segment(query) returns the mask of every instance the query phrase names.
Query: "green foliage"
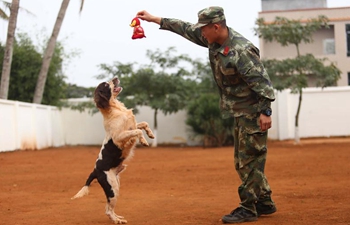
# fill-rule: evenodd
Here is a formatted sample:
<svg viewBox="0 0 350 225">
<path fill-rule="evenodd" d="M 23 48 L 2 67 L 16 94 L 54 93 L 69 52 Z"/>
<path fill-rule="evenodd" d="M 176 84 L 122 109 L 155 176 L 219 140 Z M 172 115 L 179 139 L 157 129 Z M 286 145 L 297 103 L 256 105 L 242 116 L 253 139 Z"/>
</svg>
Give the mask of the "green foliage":
<svg viewBox="0 0 350 225">
<path fill-rule="evenodd" d="M 99 112 L 99 111 L 92 99 L 93 98 L 89 98 L 85 100 L 87 101 L 81 101 L 75 102 L 71 100 L 67 99 L 62 100 L 59 107 L 71 108 L 69 109 L 74 110 L 81 112 L 82 112 L 86 111 L 92 115 Z"/>
<path fill-rule="evenodd" d="M 89 97 L 93 97 L 93 95 L 95 88 L 93 87 L 89 87 L 89 88 L 78 86 L 75 84 L 68 84 L 66 89 L 65 92 L 66 92 L 65 94 L 66 98 L 78 98 Z"/>
<path fill-rule="evenodd" d="M 271 42 L 276 41 L 283 46 L 288 46 L 289 44 L 298 45 L 303 42 L 306 43 L 310 43 L 313 41 L 312 36 L 313 33 L 323 27 L 328 28 L 328 18 L 322 15 L 317 18 L 313 18 L 308 21 L 304 24 L 299 20 L 290 20 L 286 18 L 282 17 L 276 17 L 272 23 L 266 23 L 263 17 L 256 20 L 256 24 L 258 27 L 254 28 L 255 34 L 267 41 Z"/>
<path fill-rule="evenodd" d="M 25 34 L 17 34 L 17 37 L 14 46 L 12 63 L 8 99 L 28 102 L 32 102 L 37 79 L 40 69 L 42 61 L 42 55 L 37 50 L 31 39 Z M 43 98 L 43 104 L 52 105 L 60 105 L 60 99 L 65 97 L 64 93 L 65 93 L 66 84 L 64 81 L 65 77 L 62 72 L 62 66 L 64 50 L 62 46 L 58 44 L 55 50 L 49 70 L 47 82 Z M 4 46 L 0 45 L 0 64 L 1 68 L 4 54 Z"/>
<path fill-rule="evenodd" d="M 216 93 L 204 93 L 199 98 L 195 99 L 189 103 L 186 124 L 192 127 L 194 133 L 194 137 L 201 136 L 203 139 L 203 146 L 223 146 L 228 140 L 232 140 L 232 136 L 233 118 L 227 119 L 222 119 L 221 114 L 219 107 L 219 95 Z"/>
<path fill-rule="evenodd" d="M 163 72 L 172 68 L 176 68 L 176 72 L 172 75 L 177 75 L 182 76 L 189 75 L 188 71 L 183 67 L 179 66 L 181 62 L 190 62 L 192 61 L 188 56 L 183 54 L 179 55 L 173 55 L 173 53 L 177 50 L 173 47 L 169 47 L 165 52 L 161 52 L 158 48 L 156 51 L 147 50 L 146 55 L 150 60 L 151 62 L 149 66 L 157 69 L 157 67 L 163 71 Z"/>
<path fill-rule="evenodd" d="M 123 91 L 126 96 L 132 96 L 137 105 L 145 105 L 149 106 L 153 109 L 158 109 L 164 113 L 165 115 L 177 112 L 185 107 L 188 92 L 186 88 L 187 87 L 186 82 L 182 77 L 178 76 L 172 76 L 166 73 L 160 72 L 156 72 L 151 68 L 146 67 L 138 70 L 127 80 L 127 88 L 125 88 L 125 92 Z"/>
<path fill-rule="evenodd" d="M 102 64 L 99 65 L 100 70 L 101 70 L 104 72 L 96 76 L 96 79 L 105 80 L 105 81 L 113 79 L 115 77 L 119 77 L 117 78 L 121 79 L 125 77 L 130 77 L 133 73 L 133 67 L 134 63 L 131 63 L 123 64 L 119 62 L 114 62 L 112 65 Z"/>
<path fill-rule="evenodd" d="M 281 17 L 276 17 L 274 22 L 268 23 L 265 22 L 264 18 L 257 19 L 256 23 L 258 27 L 254 28 L 255 31 L 258 36 L 269 42 L 276 41 L 282 45 L 280 46 L 286 46 L 291 44 L 295 46 L 297 50 L 297 56 L 294 58 L 290 58 L 282 60 L 270 59 L 263 62 L 268 71 L 274 85 L 277 90 L 282 90 L 290 87 L 294 93 L 299 93 L 302 88 L 308 87 L 308 76 L 315 76 L 317 80 L 316 85 L 321 87 L 325 87 L 335 85 L 337 80 L 340 78 L 340 71 L 333 63 L 329 62 L 326 58 L 322 59 L 316 59 L 312 54 L 300 55 L 299 46 L 302 43 L 309 43 L 313 41 L 312 38 L 313 33 L 322 28 L 329 28 L 327 17 L 320 15 L 319 17 L 310 19 L 304 23 L 299 20 L 291 20 Z M 326 61 L 329 65 L 325 65 Z"/>
<path fill-rule="evenodd" d="M 211 68 L 209 62 L 202 62 L 202 61 L 198 59 L 196 60 L 192 60 L 192 69 L 191 73 L 193 77 L 194 75 L 194 79 L 196 82 L 196 91 L 194 92 L 192 97 L 196 97 L 196 95 L 200 95 L 199 96 L 203 93 L 218 93 L 218 88 L 213 77 Z"/>
<path fill-rule="evenodd" d="M 6 12 L 7 9 L 10 10 L 11 4 L 11 3 L 6 1 L 0 0 L 1 4 L 2 2 L 3 8 L 0 8 L 0 18 L 7 21 L 9 18 L 8 14 Z"/>
<path fill-rule="evenodd" d="M 222 146 L 228 144 L 233 141 L 232 131 L 233 123 L 233 118 L 227 119 L 222 118 L 219 106 L 219 98 L 218 89 L 213 77 L 210 65 L 208 62 L 204 63 L 200 60 L 193 60 L 192 63 L 193 66 L 191 74 L 195 77 L 195 83 L 192 83 L 192 90 L 194 90 L 191 94 L 191 98 L 188 104 L 187 111 L 187 117 L 186 124 L 192 128 L 194 138 L 199 137 L 203 138 L 203 146 Z"/>
<path fill-rule="evenodd" d="M 2 19 L 6 21 L 10 20 L 9 19 L 9 15 L 6 12 L 8 9 L 10 12 L 11 8 L 11 4 L 13 3 L 7 1 L 1 0 L 0 1 L 0 5 L 2 5 L 2 7 L 0 7 L 0 19 Z M 20 7 L 19 9 L 29 15 L 33 16 L 34 14 L 27 10 L 27 9 Z"/>
<path fill-rule="evenodd" d="M 61 100 L 60 107 L 64 107 L 69 108 L 73 110 L 78 110 L 76 111 L 82 112 L 86 110 L 92 115 L 98 112 L 98 110 L 94 103 L 92 99 L 94 93 L 95 87 L 88 87 L 90 88 L 82 87 L 78 86 L 74 84 L 67 84 L 67 86 L 65 90 L 65 95 L 67 99 Z M 81 101 L 81 99 L 77 102 L 74 102 L 74 98 L 85 98 L 86 101 Z"/>
<path fill-rule="evenodd" d="M 335 85 L 335 83 L 340 77 L 341 72 L 333 63 L 329 62 L 327 58 L 319 59 L 315 58 L 312 54 L 307 54 L 296 58 L 280 60 L 264 60 L 264 65 L 265 65 L 270 76 L 275 89 L 282 90 L 286 88 L 290 88 L 293 93 L 297 93 L 302 88 L 308 87 L 307 77 L 311 75 L 314 75 L 316 79 L 316 86 L 321 87 L 325 87 Z M 328 66 L 324 65 L 328 61 Z"/>
</svg>

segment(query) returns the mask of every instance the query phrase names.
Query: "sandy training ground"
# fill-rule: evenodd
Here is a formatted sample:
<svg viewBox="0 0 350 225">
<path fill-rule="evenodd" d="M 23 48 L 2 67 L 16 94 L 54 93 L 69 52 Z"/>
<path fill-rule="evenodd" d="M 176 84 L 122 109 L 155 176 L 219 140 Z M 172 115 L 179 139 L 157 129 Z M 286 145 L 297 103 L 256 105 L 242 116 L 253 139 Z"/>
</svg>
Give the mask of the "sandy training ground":
<svg viewBox="0 0 350 225">
<path fill-rule="evenodd" d="M 127 170 L 121 174 L 121 187 L 116 209 L 116 213 L 125 217 L 131 225 L 182 225 L 189 224 L 208 225 L 221 224 L 220 217 L 239 205 L 237 189 L 240 182 L 233 165 L 233 147 L 216 148 L 186 147 L 166 147 L 150 148 L 138 147 L 132 160 L 127 163 Z M 0 224 L 8 225 L 17 224 L 33 225 L 44 224 L 50 225 L 113 224 L 104 213 L 105 195 L 96 180 L 91 184 L 89 196 L 74 200 L 69 199 L 84 185 L 87 176 L 92 171 L 100 146 L 76 146 L 72 147 L 53 148 L 36 151 L 20 151 L 0 153 Z M 273 141 L 268 142 L 268 155 L 266 172 L 278 210 L 274 215 L 260 217 L 257 221 L 248 224 L 291 225 L 350 225 L 350 138 L 334 139 L 302 140 L 302 145 L 297 146 L 288 141 L 281 142 Z"/>
</svg>

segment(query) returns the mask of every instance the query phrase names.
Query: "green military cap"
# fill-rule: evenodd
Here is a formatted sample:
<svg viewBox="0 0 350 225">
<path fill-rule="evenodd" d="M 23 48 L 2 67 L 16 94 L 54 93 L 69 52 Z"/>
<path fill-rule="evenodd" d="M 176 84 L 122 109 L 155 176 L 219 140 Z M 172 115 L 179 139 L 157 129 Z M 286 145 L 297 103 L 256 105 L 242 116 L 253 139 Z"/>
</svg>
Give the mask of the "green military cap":
<svg viewBox="0 0 350 225">
<path fill-rule="evenodd" d="M 223 8 L 218 6 L 213 6 L 206 8 L 199 11 L 198 14 L 198 23 L 194 25 L 193 24 L 193 29 L 199 28 L 211 23 L 216 23 L 226 19 L 225 18 L 225 17 Z"/>
</svg>

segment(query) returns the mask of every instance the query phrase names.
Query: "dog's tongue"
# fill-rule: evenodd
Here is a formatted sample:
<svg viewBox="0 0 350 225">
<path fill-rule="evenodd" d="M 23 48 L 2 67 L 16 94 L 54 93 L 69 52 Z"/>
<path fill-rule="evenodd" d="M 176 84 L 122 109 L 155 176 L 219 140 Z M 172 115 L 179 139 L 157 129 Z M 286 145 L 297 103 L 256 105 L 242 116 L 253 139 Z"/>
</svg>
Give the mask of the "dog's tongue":
<svg viewBox="0 0 350 225">
<path fill-rule="evenodd" d="M 120 92 L 121 88 L 122 87 L 117 86 L 119 87 L 114 87 L 114 91 L 116 92 Z"/>
</svg>

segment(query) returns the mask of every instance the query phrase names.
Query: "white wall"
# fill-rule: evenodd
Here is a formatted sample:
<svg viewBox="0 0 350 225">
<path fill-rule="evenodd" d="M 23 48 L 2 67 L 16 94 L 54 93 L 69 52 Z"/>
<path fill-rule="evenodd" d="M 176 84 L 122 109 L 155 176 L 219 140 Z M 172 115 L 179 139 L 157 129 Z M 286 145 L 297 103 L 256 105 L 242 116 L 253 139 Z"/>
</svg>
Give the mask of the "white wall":
<svg viewBox="0 0 350 225">
<path fill-rule="evenodd" d="M 315 137 L 348 136 L 350 136 L 350 87 L 329 87 L 324 89 L 318 88 L 308 88 L 303 90 L 302 102 L 299 119 L 299 127 L 300 137 L 304 138 Z M 289 90 L 285 90 L 285 91 L 277 93 L 277 101 L 273 103 L 273 109 L 274 113 L 273 122 L 273 127 L 270 132 L 269 137 L 272 139 L 284 140 L 294 138 L 295 124 L 295 117 L 297 109 L 299 94 L 291 94 Z"/>
<path fill-rule="evenodd" d="M 103 122 L 101 114 L 97 113 L 93 115 L 88 112 L 83 112 L 75 111 L 65 108 L 61 110 L 62 124 L 64 132 L 64 140 L 67 145 L 98 145 L 102 144 L 104 136 Z"/>
<path fill-rule="evenodd" d="M 0 100 L 0 151 L 11 151 L 21 149 L 40 149 L 48 147 L 56 147 L 66 145 L 101 145 L 104 135 L 104 131 L 102 123 L 102 117 L 100 113 L 92 115 L 88 112 L 81 112 L 64 109 L 60 110 L 56 107 L 12 101 Z M 299 121 L 300 138 L 319 137 L 342 136 L 350 136 L 350 87 L 333 87 L 324 89 L 316 88 L 308 88 L 303 90 L 303 97 Z M 280 92 L 276 92 L 276 101 L 272 103 L 273 116 L 272 114 L 273 125 L 269 132 L 269 138 L 277 140 L 294 139 L 294 129 L 295 117 L 298 101 L 298 95 L 291 94 L 289 90 Z M 158 121 L 157 140 L 159 144 L 185 144 L 192 145 L 196 143 L 190 139 L 189 128 L 185 125 L 186 111 L 181 111 L 175 114 L 165 115 L 159 111 L 158 116 Z M 148 122 L 152 130 L 154 130 L 154 111 L 148 107 L 139 107 L 140 113 L 135 115 L 138 122 L 144 121 Z M 148 138 L 150 145 L 153 141 Z"/>
<path fill-rule="evenodd" d="M 62 109 L 61 115 L 63 119 L 62 120 L 64 131 L 64 139 L 66 144 L 73 145 L 101 145 L 104 137 L 103 119 L 101 114 L 97 113 L 93 115 L 86 112 L 73 111 L 69 109 Z M 186 116 L 186 111 L 181 111 L 177 113 L 165 116 L 163 113 L 159 112 L 157 117 L 158 121 L 157 142 L 164 144 L 172 144 L 187 143 L 186 126 L 184 120 Z M 144 121 L 148 122 L 150 127 L 154 132 L 154 111 L 148 107 L 139 107 L 139 112 L 136 116 L 136 120 L 140 122 Z M 153 141 L 145 135 L 145 136 L 150 145 Z"/>
<path fill-rule="evenodd" d="M 40 149 L 53 146 L 53 147 L 65 145 L 63 137 L 64 130 L 62 128 L 62 121 L 61 112 L 55 107 L 36 104 L 31 104 L 22 102 L 14 101 L 0 100 L 0 152 L 4 151 L 20 149 Z"/>
</svg>

